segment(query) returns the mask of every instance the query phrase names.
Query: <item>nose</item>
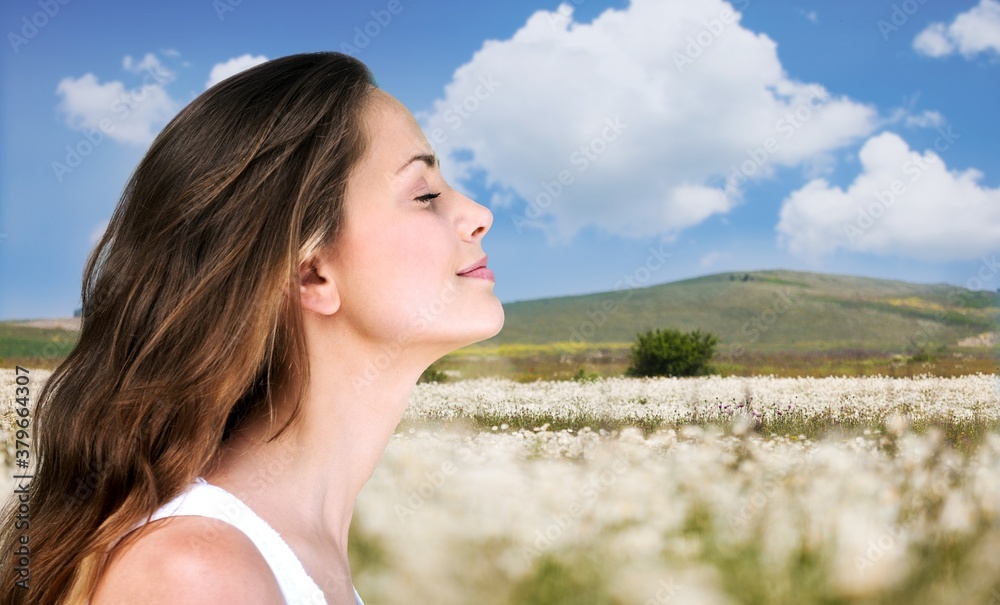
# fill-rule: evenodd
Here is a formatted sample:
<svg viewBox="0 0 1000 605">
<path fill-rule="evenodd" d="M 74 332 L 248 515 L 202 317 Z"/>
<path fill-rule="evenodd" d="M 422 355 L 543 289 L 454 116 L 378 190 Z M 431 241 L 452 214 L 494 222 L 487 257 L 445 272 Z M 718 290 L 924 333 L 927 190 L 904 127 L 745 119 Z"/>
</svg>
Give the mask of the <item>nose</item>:
<svg viewBox="0 0 1000 605">
<path fill-rule="evenodd" d="M 457 223 L 459 234 L 463 239 L 482 239 L 493 223 L 493 213 L 485 206 L 456 191 L 457 196 L 460 201 L 460 208 Z"/>
</svg>

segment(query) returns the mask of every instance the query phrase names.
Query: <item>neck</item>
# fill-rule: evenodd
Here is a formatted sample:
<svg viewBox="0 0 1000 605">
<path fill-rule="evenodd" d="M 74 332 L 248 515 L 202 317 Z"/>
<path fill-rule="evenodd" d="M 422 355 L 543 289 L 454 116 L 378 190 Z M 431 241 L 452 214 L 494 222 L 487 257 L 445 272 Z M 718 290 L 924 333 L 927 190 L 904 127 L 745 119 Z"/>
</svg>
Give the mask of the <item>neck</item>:
<svg viewBox="0 0 1000 605">
<path fill-rule="evenodd" d="M 381 370 L 374 361 L 386 358 L 382 347 L 365 346 L 360 341 L 344 347 L 344 340 L 324 337 L 324 342 L 339 342 L 339 358 L 317 345 L 318 356 L 310 356 L 310 379 L 303 396 L 298 416 L 276 439 L 266 442 L 287 421 L 293 403 L 287 393 L 280 399 L 272 422 L 266 416 L 249 421 L 221 448 L 217 463 L 205 476 L 208 481 L 234 493 L 280 532 L 313 553 L 335 553 L 347 561 L 348 534 L 356 497 L 373 473 L 407 405 L 413 389 L 423 370 L 429 365 L 427 351 L 418 359 L 404 348 Z"/>
</svg>

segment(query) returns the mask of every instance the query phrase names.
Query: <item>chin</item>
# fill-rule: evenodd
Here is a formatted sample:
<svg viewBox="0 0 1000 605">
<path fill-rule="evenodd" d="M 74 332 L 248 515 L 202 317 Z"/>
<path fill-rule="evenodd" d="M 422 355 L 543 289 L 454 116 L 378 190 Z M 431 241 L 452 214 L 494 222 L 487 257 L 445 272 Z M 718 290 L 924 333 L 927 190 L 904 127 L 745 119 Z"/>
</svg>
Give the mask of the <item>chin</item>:
<svg viewBox="0 0 1000 605">
<path fill-rule="evenodd" d="M 505 322 L 505 314 L 502 305 L 498 299 L 496 299 L 496 308 L 495 315 L 492 322 L 491 327 L 487 329 L 489 333 L 480 340 L 485 340 L 498 334 L 502 329 Z"/>
<path fill-rule="evenodd" d="M 483 316 L 480 321 L 468 324 L 466 330 L 463 330 L 466 336 L 455 348 L 455 350 L 490 339 L 495 336 L 501 331 L 504 324 L 504 315 L 502 309 L 497 314 L 490 316 Z"/>
</svg>

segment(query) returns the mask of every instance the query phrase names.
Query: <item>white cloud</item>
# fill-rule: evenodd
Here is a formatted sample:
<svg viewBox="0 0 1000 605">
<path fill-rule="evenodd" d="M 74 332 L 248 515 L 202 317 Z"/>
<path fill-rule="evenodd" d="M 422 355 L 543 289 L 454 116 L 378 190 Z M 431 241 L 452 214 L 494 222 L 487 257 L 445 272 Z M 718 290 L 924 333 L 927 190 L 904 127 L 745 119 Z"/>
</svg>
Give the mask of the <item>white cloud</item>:
<svg viewBox="0 0 1000 605">
<path fill-rule="evenodd" d="M 699 261 L 699 265 L 701 268 L 706 269 L 714 265 L 719 261 L 729 257 L 729 254 L 717 250 L 713 250 L 703 255 Z"/>
<path fill-rule="evenodd" d="M 509 192 L 501 191 L 497 191 L 492 193 L 489 205 L 494 208 L 511 208 L 514 204 L 514 197 Z"/>
<path fill-rule="evenodd" d="M 919 53 L 933 57 L 942 57 L 954 52 L 955 49 L 948 37 L 946 27 L 943 23 L 933 23 L 915 37 L 913 42 L 913 46 Z"/>
<path fill-rule="evenodd" d="M 153 53 L 148 53 L 139 61 L 134 60 L 130 55 L 126 55 L 123 60 L 123 68 L 128 71 L 133 73 L 146 75 L 150 78 L 161 84 L 169 83 L 175 79 L 175 74 L 164 66 Z"/>
<path fill-rule="evenodd" d="M 229 77 L 259 64 L 266 62 L 268 59 L 264 55 L 253 56 L 249 54 L 245 54 L 238 57 L 233 58 L 225 62 L 216 64 L 212 67 L 208 81 L 206 83 L 206 89 L 211 87 Z"/>
<path fill-rule="evenodd" d="M 123 143 L 141 146 L 148 145 L 158 131 L 179 109 L 179 104 L 165 91 L 165 86 L 175 78 L 175 74 L 163 66 L 154 55 L 148 54 L 139 62 L 127 55 L 123 61 L 123 68 L 137 74 L 144 74 L 139 84 L 128 89 L 122 81 L 112 80 L 102 84 L 92 72 L 77 78 L 68 77 L 61 80 L 56 89 L 57 94 L 61 97 L 58 108 L 64 115 L 69 126 L 77 130 L 99 130 L 109 138 Z"/>
<path fill-rule="evenodd" d="M 918 112 L 916 106 L 922 93 L 917 92 L 910 96 L 904 96 L 903 105 L 887 109 L 884 118 L 879 121 L 879 129 L 884 129 L 901 124 L 907 128 L 936 128 L 945 124 L 946 120 L 939 111 L 926 109 Z"/>
<path fill-rule="evenodd" d="M 941 157 L 930 149 L 921 154 L 911 151 L 907 143 L 894 133 L 884 132 L 867 140 L 859 152 L 861 172 L 845 190 L 817 178 L 784 199 L 777 229 L 780 241 L 795 255 L 815 259 L 839 249 L 936 261 L 972 259 L 1000 248 L 1000 189 L 992 189 L 977 184 L 983 175 L 979 170 L 949 171 Z M 941 134 L 934 145 L 945 151 L 957 137 L 947 129 L 939 129 Z"/>
<path fill-rule="evenodd" d="M 623 237 L 674 236 L 680 230 L 730 210 L 739 200 L 744 181 L 765 178 L 780 166 L 807 166 L 831 151 L 857 141 L 874 131 L 877 112 L 871 107 L 829 93 L 822 86 L 789 80 L 771 39 L 742 27 L 732 5 L 723 1 L 675 2 L 633 0 L 627 9 L 608 9 L 590 24 L 574 22 L 572 6 L 563 3 L 555 12 L 538 11 L 508 40 L 488 40 L 468 63 L 458 68 L 429 113 L 417 113 L 429 141 L 443 158 L 444 175 L 455 188 L 480 169 L 488 186 L 514 194 L 530 203 L 519 212 L 554 239 L 566 239 L 592 225 Z M 727 194 L 710 183 L 722 179 L 733 185 Z"/>
<path fill-rule="evenodd" d="M 990 52 L 1000 55 L 1000 0 L 981 0 L 978 5 L 956 17 L 952 23 L 933 23 L 917 35 L 912 44 L 917 52 L 933 57 L 940 57 L 959 52 L 966 58 L 973 58 L 976 54 Z"/>
<path fill-rule="evenodd" d="M 65 117 L 67 125 L 76 130 L 101 131 L 107 138 L 130 145 L 145 146 L 152 142 L 156 134 L 181 108 L 181 103 L 170 96 L 165 87 L 176 79 L 176 74 L 165 66 L 155 54 L 149 52 L 139 60 L 126 54 L 121 65 L 125 71 L 143 76 L 138 84 L 130 88 L 122 81 L 112 80 L 103 83 L 91 72 L 78 78 L 68 77 L 59 82 L 56 91 L 60 98 L 58 109 Z M 208 87 L 227 77 L 267 60 L 264 56 L 244 55 L 213 66 L 208 83 Z M 176 50 L 168 49 L 163 54 L 176 58 L 180 55 Z"/>
<path fill-rule="evenodd" d="M 945 122 L 943 116 L 939 112 L 932 110 L 925 110 L 919 114 L 909 115 L 905 116 L 904 124 L 908 127 L 913 127 L 928 128 L 942 126 Z"/>
</svg>

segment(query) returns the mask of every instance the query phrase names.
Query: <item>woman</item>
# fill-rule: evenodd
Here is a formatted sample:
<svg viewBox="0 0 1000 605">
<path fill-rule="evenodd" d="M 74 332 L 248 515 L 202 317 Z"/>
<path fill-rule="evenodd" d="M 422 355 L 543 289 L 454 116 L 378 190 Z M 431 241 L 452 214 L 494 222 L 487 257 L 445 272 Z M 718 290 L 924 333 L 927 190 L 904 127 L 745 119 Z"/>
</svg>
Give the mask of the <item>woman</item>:
<svg viewBox="0 0 1000 605">
<path fill-rule="evenodd" d="M 36 406 L 37 466 L 30 492 L 31 588 L 13 588 L 18 577 L 5 556 L 3 603 L 215 603 L 359 603 L 349 571 L 347 540 L 355 497 L 372 474 L 422 372 L 445 353 L 498 334 L 505 318 L 488 269 L 466 270 L 486 264 L 481 242 L 493 219 L 488 209 L 447 186 L 417 122 L 404 106 L 380 89 L 363 63 L 341 53 L 315 53 L 278 58 L 231 77 L 200 95 L 164 128 L 138 166 L 84 272 L 82 329 L 76 347 L 46 383 Z M 15 551 L 14 511 L 4 515 L 4 554 Z"/>
</svg>

